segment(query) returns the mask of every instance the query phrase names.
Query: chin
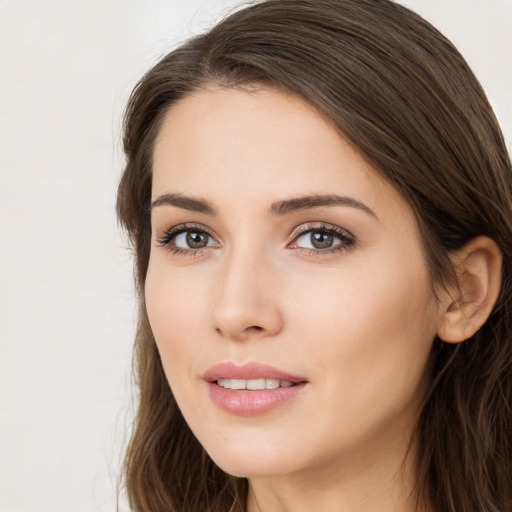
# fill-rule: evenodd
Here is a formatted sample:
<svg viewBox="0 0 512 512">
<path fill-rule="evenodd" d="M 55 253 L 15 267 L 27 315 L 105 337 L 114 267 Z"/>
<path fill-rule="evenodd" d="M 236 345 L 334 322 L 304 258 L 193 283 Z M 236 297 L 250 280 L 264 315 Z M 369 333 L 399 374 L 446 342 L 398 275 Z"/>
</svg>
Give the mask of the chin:
<svg viewBox="0 0 512 512">
<path fill-rule="evenodd" d="M 263 450 L 261 444 L 252 450 L 242 449 L 238 446 L 230 448 L 227 445 L 220 449 L 207 450 L 213 461 L 225 472 L 233 476 L 248 478 L 279 476 L 289 474 L 299 469 L 300 463 L 295 457 L 291 458 L 276 446 L 266 446 Z"/>
<path fill-rule="evenodd" d="M 293 472 L 292 468 L 287 468 L 281 465 L 276 466 L 275 460 L 266 462 L 262 461 L 256 461 L 224 460 L 213 459 L 216 464 L 226 473 L 235 477 L 252 479 L 255 478 L 260 478 L 280 476 L 292 473 Z"/>
</svg>

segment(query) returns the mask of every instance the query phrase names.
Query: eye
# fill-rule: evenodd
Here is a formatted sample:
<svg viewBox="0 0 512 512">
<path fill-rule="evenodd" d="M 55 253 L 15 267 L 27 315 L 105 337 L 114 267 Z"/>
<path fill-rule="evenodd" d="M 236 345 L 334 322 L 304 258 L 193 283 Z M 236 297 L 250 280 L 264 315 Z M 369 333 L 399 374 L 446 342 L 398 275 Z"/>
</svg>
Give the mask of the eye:
<svg viewBox="0 0 512 512">
<path fill-rule="evenodd" d="M 296 245 L 299 247 L 319 249 L 324 249 L 331 248 L 335 243 L 336 239 L 333 234 L 319 231 L 314 232 L 310 232 L 300 236 L 297 241 Z"/>
<path fill-rule="evenodd" d="M 158 244 L 167 248 L 176 253 L 192 253 L 210 247 L 216 247 L 219 245 L 212 236 L 204 228 L 191 225 L 182 224 L 174 227 L 163 233 L 158 240 Z"/>
<path fill-rule="evenodd" d="M 180 233 L 174 237 L 174 245 L 179 248 L 184 249 L 198 249 L 206 247 L 210 245 L 212 241 L 210 236 L 207 233 L 196 230 L 192 230 L 186 231 Z"/>
<path fill-rule="evenodd" d="M 305 249 L 315 252 L 328 252 L 334 250 L 338 250 L 347 249 L 353 245 L 355 241 L 353 236 L 343 229 L 335 226 L 327 225 L 313 227 L 305 226 L 295 238 L 290 247 Z"/>
</svg>

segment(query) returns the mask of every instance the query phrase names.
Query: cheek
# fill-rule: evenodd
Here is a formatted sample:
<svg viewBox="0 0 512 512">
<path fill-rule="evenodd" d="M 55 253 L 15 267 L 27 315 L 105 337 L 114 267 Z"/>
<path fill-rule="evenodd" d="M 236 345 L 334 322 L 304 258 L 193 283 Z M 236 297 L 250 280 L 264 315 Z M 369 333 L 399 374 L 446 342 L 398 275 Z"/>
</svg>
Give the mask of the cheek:
<svg viewBox="0 0 512 512">
<path fill-rule="evenodd" d="M 323 283 L 316 280 L 315 300 L 311 301 L 311 295 L 296 293 L 294 297 L 296 336 L 303 341 L 310 365 L 314 368 L 318 384 L 323 388 L 322 396 L 326 407 L 339 412 L 331 417 L 335 422 L 350 423 L 354 432 L 363 424 L 369 425 L 395 415 L 412 401 L 416 403 L 421 400 L 426 377 L 426 369 L 436 329 L 436 309 L 426 270 L 421 265 L 403 266 L 392 273 L 393 266 L 386 271 L 347 272 L 342 279 L 326 279 Z"/>
<path fill-rule="evenodd" d="M 200 425 L 205 421 L 205 412 L 201 402 L 197 400 L 197 364 L 205 350 L 205 322 L 208 306 L 208 295 L 203 284 L 186 277 L 185 273 L 173 272 L 164 266 L 150 266 L 146 279 L 145 294 L 148 317 L 160 356 L 166 377 L 173 394 L 183 413 L 186 418 L 196 418 Z"/>
<path fill-rule="evenodd" d="M 198 333 L 204 330 L 204 320 L 207 301 L 205 289 L 197 286 L 199 283 L 192 282 L 176 273 L 150 265 L 146 280 L 145 293 L 146 305 L 149 321 L 161 356 L 165 371 L 171 382 L 175 374 L 186 372 L 188 375 L 193 354 L 198 351 L 193 341 L 199 338 Z"/>
<path fill-rule="evenodd" d="M 289 316 L 296 316 L 295 321 L 313 333 L 318 332 L 319 336 L 314 336 L 318 343 L 324 338 L 338 337 L 350 346 L 356 346 L 364 342 L 380 347 L 386 339 L 410 337 L 413 344 L 417 338 L 435 333 L 435 299 L 430 289 L 427 271 L 422 265 L 389 265 L 384 268 L 375 264 L 361 263 L 341 272 L 336 269 L 329 273 L 305 275 L 301 276 L 301 282 L 290 288 L 288 297 L 283 299 Z"/>
</svg>

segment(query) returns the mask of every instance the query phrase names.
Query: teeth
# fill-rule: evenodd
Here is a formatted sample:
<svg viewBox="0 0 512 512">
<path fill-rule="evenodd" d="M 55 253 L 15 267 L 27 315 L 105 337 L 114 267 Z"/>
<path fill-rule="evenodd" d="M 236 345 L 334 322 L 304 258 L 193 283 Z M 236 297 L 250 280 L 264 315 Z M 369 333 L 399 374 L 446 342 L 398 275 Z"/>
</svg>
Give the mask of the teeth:
<svg viewBox="0 0 512 512">
<path fill-rule="evenodd" d="M 249 390 L 260 390 L 265 389 L 266 386 L 265 379 L 261 378 L 262 379 L 256 379 L 248 380 L 247 379 L 245 388 Z"/>
<path fill-rule="evenodd" d="M 231 389 L 240 390 L 246 389 L 246 381 L 242 379 L 231 379 Z"/>
<path fill-rule="evenodd" d="M 266 379 L 265 384 L 265 388 L 268 389 L 276 389 L 279 387 L 280 383 L 280 381 L 276 379 Z"/>
<path fill-rule="evenodd" d="M 260 378 L 258 379 L 252 379 L 248 380 L 244 379 L 218 379 L 217 384 L 223 388 L 235 390 L 253 390 L 276 389 L 280 387 L 290 387 L 294 385 L 294 383 L 290 381 L 275 379 L 268 379 Z"/>
</svg>

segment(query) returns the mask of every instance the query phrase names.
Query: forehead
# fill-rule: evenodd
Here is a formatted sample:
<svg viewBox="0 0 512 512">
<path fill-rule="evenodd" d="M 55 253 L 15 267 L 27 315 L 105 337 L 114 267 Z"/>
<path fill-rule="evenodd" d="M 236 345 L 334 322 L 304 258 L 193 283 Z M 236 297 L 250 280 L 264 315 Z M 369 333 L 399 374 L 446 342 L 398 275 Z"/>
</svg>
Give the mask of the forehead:
<svg viewBox="0 0 512 512">
<path fill-rule="evenodd" d="M 333 193 L 347 195 L 364 202 L 374 210 L 398 210 L 399 214 L 410 216 L 410 208 L 397 191 L 374 170 L 354 147 L 320 113 L 300 98 L 267 88 L 254 90 L 210 89 L 199 91 L 176 103 L 166 115 L 155 143 L 153 159 L 153 197 L 163 193 L 177 193 L 204 197 L 217 204 L 237 203 L 241 206 L 270 203 L 292 196 Z"/>
</svg>

